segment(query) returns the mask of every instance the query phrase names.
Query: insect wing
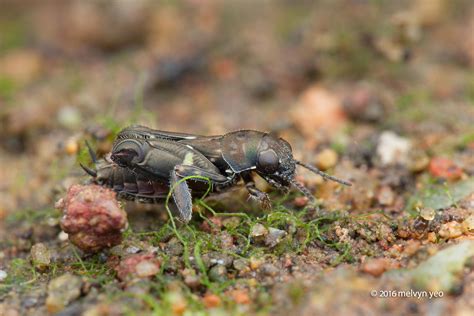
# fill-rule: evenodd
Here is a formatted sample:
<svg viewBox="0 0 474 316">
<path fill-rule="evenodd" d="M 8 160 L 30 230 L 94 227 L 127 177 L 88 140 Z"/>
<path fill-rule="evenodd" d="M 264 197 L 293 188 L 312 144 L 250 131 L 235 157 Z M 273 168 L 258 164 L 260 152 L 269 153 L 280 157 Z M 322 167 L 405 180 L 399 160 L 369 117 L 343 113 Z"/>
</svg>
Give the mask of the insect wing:
<svg viewBox="0 0 474 316">
<path fill-rule="evenodd" d="M 160 139 L 173 141 L 186 140 L 193 140 L 199 138 L 206 136 L 195 135 L 186 133 L 172 132 L 157 130 L 153 129 L 143 126 L 138 125 L 134 125 L 123 129 L 118 135 L 117 139 L 135 138 L 142 139 Z"/>
<path fill-rule="evenodd" d="M 167 166 L 172 166 L 172 168 L 177 165 L 191 165 L 212 172 L 220 173 L 217 167 L 202 154 L 191 146 L 186 144 L 164 140 L 149 140 L 148 143 L 151 148 L 144 161 L 146 164 L 159 165 L 161 160 L 167 160 Z M 163 168 L 163 172 L 171 171 L 172 170 L 164 170 L 168 168 Z M 169 173 L 165 175 L 168 177 Z"/>
</svg>

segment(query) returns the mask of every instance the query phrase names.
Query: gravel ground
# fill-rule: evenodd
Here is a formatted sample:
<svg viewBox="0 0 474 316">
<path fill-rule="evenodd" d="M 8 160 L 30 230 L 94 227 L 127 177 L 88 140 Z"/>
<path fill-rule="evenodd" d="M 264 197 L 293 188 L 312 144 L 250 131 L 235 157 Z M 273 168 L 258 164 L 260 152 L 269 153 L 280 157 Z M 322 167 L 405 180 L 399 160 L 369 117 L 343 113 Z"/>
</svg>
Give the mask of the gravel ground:
<svg viewBox="0 0 474 316">
<path fill-rule="evenodd" d="M 0 274 L 0 315 L 319 315 L 392 315 L 470 315 L 474 307 L 474 7 L 471 1 L 418 0 L 379 3 L 370 1 L 264 2 L 181 1 L 158 3 L 147 0 L 123 1 L 4 1 L 0 15 Z M 241 129 L 273 131 L 291 143 L 295 157 L 331 174 L 354 183 L 348 188 L 299 168 L 297 178 L 316 196 L 318 209 L 297 192 L 282 193 L 271 189 L 262 178 L 255 179 L 258 188 L 270 194 L 271 208 L 266 210 L 250 199 L 242 183 L 220 193 L 194 199 L 192 220 L 186 225 L 168 216 L 165 202 L 151 205 L 117 200 L 113 191 L 90 184 L 91 179 L 78 164 L 94 167 L 84 142 L 88 141 L 101 159 L 107 156 L 118 131 L 133 123 L 164 130 L 210 135 Z"/>
</svg>

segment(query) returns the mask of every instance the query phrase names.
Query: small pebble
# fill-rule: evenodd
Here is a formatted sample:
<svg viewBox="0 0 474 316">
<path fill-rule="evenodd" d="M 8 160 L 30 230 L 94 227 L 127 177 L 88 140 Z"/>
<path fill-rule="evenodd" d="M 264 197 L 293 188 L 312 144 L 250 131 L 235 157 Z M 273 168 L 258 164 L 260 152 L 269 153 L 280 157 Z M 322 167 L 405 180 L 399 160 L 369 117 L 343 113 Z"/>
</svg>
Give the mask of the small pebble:
<svg viewBox="0 0 474 316">
<path fill-rule="evenodd" d="M 258 284 L 259 286 L 259 281 L 256 281 L 258 280 L 254 278 L 250 278 L 248 279 L 247 280 L 247 285 L 251 288 L 255 288 Z"/>
<path fill-rule="evenodd" d="M 159 273 L 160 269 L 160 261 L 153 254 L 145 253 L 140 253 L 131 255 L 121 261 L 115 269 L 117 272 L 117 277 L 122 281 L 135 278 L 145 278 L 150 277 Z"/>
<path fill-rule="evenodd" d="M 241 221 L 239 217 L 227 217 L 222 220 L 222 224 L 225 228 L 230 229 L 231 229 L 235 228 L 239 226 L 240 222 Z"/>
<path fill-rule="evenodd" d="M 40 271 L 45 271 L 49 266 L 51 262 L 51 254 L 49 250 L 45 244 L 41 243 L 36 243 L 38 244 L 33 245 L 30 252 L 33 265 Z"/>
<path fill-rule="evenodd" d="M 436 212 L 434 209 L 430 208 L 422 208 L 420 211 L 420 216 L 424 219 L 428 221 L 432 221 L 435 218 Z"/>
<path fill-rule="evenodd" d="M 329 169 L 335 166 L 338 160 L 338 156 L 337 152 L 332 149 L 328 148 L 326 148 L 318 154 L 317 153 L 316 160 L 316 164 L 318 168 L 324 171 Z"/>
<path fill-rule="evenodd" d="M 268 233 L 265 238 L 265 245 L 270 248 L 274 247 L 279 244 L 282 240 L 287 234 L 286 231 L 270 227 L 268 230 Z"/>
<path fill-rule="evenodd" d="M 437 238 L 435 233 L 433 232 L 429 232 L 427 235 L 427 240 L 432 243 L 436 243 L 437 242 Z"/>
<path fill-rule="evenodd" d="M 443 238 L 450 239 L 456 238 L 461 236 L 463 233 L 463 229 L 461 223 L 459 223 L 455 221 L 450 221 L 452 222 L 445 223 L 441 225 L 441 227 L 438 232 L 439 236 Z"/>
<path fill-rule="evenodd" d="M 125 251 L 128 254 L 135 254 L 139 252 L 140 252 L 140 248 L 139 248 L 135 246 L 130 246 L 126 248 Z"/>
<path fill-rule="evenodd" d="M 447 158 L 435 157 L 430 162 L 429 166 L 429 170 L 432 176 L 449 180 L 458 180 L 462 175 L 462 169 L 455 165 L 453 161 Z"/>
<path fill-rule="evenodd" d="M 351 119 L 358 121 L 373 123 L 378 122 L 383 119 L 384 119 L 386 111 L 383 98 L 382 99 L 381 94 L 376 92 L 376 90 L 367 85 L 359 85 L 352 88 L 350 94 L 344 98 L 343 103 L 344 109 L 345 111 Z"/>
<path fill-rule="evenodd" d="M 198 288 L 201 284 L 199 276 L 197 275 L 195 270 L 193 269 L 185 269 L 181 272 L 184 278 L 184 283 L 189 287 L 192 289 L 194 289 Z"/>
<path fill-rule="evenodd" d="M 203 303 L 206 307 L 207 308 L 214 308 L 220 306 L 222 302 L 219 296 L 216 295 L 211 293 L 207 293 L 203 298 Z"/>
<path fill-rule="evenodd" d="M 82 281 L 80 277 L 67 273 L 66 273 L 50 281 L 48 288 L 48 295 L 46 301 L 46 307 L 49 312 L 53 314 L 57 313 L 62 310 L 81 295 Z"/>
<path fill-rule="evenodd" d="M 177 289 L 170 289 L 168 293 L 168 299 L 170 303 L 173 314 L 174 315 L 183 315 L 187 308 L 187 302 L 181 291 Z"/>
<path fill-rule="evenodd" d="M 229 292 L 230 297 L 238 304 L 250 304 L 251 302 L 249 295 L 247 290 L 234 290 Z"/>
<path fill-rule="evenodd" d="M 154 261 L 150 261 L 146 260 L 137 264 L 135 268 L 137 276 L 141 278 L 149 277 L 154 275 L 158 273 L 159 271 L 159 265 Z"/>
<path fill-rule="evenodd" d="M 261 244 L 264 242 L 265 238 L 268 233 L 268 229 L 263 225 L 259 223 L 257 223 L 251 228 L 250 235 L 251 238 L 254 243 Z"/>
<path fill-rule="evenodd" d="M 270 263 L 264 263 L 260 268 L 260 270 L 264 275 L 273 277 L 277 275 L 279 271 L 279 269 L 272 264 Z"/>
<path fill-rule="evenodd" d="M 222 231 L 219 235 L 220 242 L 221 246 L 221 248 L 226 249 L 230 249 L 234 248 L 234 240 L 231 234 L 230 234 L 226 231 Z"/>
<path fill-rule="evenodd" d="M 420 249 L 421 245 L 420 241 L 412 239 L 410 240 L 408 240 L 407 243 L 404 248 L 403 253 L 408 256 L 412 256 L 413 255 Z"/>
<path fill-rule="evenodd" d="M 285 254 L 284 263 L 284 267 L 287 268 L 291 267 L 293 264 L 292 258 L 288 253 L 286 256 Z"/>
<path fill-rule="evenodd" d="M 318 134 L 331 136 L 337 134 L 344 126 L 346 122 L 346 115 L 342 107 L 342 102 L 337 94 L 319 85 L 312 85 L 302 92 L 297 102 L 291 109 L 290 117 L 296 127 L 308 140 L 312 140 Z"/>
<path fill-rule="evenodd" d="M 23 299 L 22 304 L 22 306 L 26 308 L 30 308 L 36 306 L 40 300 L 36 297 L 27 296 L 27 297 Z"/>
<path fill-rule="evenodd" d="M 209 277 L 212 281 L 217 282 L 223 282 L 227 280 L 227 270 L 225 266 L 223 265 L 216 265 L 210 269 L 209 273 Z"/>
<path fill-rule="evenodd" d="M 0 282 L 3 282 L 8 276 L 7 272 L 3 270 L 0 270 Z"/>
<path fill-rule="evenodd" d="M 168 255 L 172 255 L 177 256 L 182 255 L 184 251 L 184 248 L 180 241 L 176 238 L 174 237 L 170 239 L 166 245 L 165 250 L 165 251 Z"/>
<path fill-rule="evenodd" d="M 467 233 L 471 233 L 474 232 L 474 215 L 470 215 L 463 221 L 462 225 L 463 231 Z"/>
<path fill-rule="evenodd" d="M 259 223 L 256 223 L 252 228 L 250 234 L 250 236 L 255 238 L 256 237 L 266 236 L 268 233 L 268 231 L 266 227 Z"/>
<path fill-rule="evenodd" d="M 377 200 L 380 205 L 385 206 L 392 206 L 395 200 L 395 194 L 392 189 L 388 186 L 382 186 L 379 190 L 377 196 Z"/>
<path fill-rule="evenodd" d="M 208 267 L 212 266 L 216 264 L 223 265 L 227 267 L 233 266 L 232 265 L 233 261 L 233 257 L 231 255 L 224 253 L 216 251 L 213 251 L 202 255 L 202 259 L 205 266 Z"/>
<path fill-rule="evenodd" d="M 238 271 L 242 271 L 249 270 L 249 260 L 241 258 L 242 259 L 238 259 L 234 260 L 233 265 L 234 268 Z"/>
<path fill-rule="evenodd" d="M 306 206 L 308 204 L 309 200 L 306 196 L 298 196 L 300 197 L 296 197 L 293 201 L 293 204 L 297 207 L 301 207 L 299 208 Z"/>
<path fill-rule="evenodd" d="M 382 165 L 393 165 L 395 164 L 406 165 L 409 160 L 408 155 L 412 148 L 412 144 L 409 140 L 398 135 L 391 131 L 384 131 L 380 136 L 377 147 L 376 152 L 380 159 Z"/>
<path fill-rule="evenodd" d="M 64 145 L 64 150 L 66 154 L 71 155 L 71 156 L 76 155 L 79 150 L 79 144 L 76 138 L 69 138 Z"/>
<path fill-rule="evenodd" d="M 418 150 L 417 151 L 416 149 L 409 153 L 409 166 L 410 171 L 415 172 L 420 172 L 425 170 L 428 166 L 430 162 L 430 160 L 428 156 L 424 151 Z"/>
<path fill-rule="evenodd" d="M 249 261 L 250 263 L 250 267 L 252 270 L 256 270 L 265 262 L 263 258 L 252 257 L 251 256 Z"/>
<path fill-rule="evenodd" d="M 361 271 L 369 274 L 373 276 L 377 277 L 381 275 L 386 271 L 388 267 L 388 263 L 386 259 L 384 258 L 375 258 L 373 259 L 369 259 L 363 263 L 362 264 L 360 268 Z"/>
<path fill-rule="evenodd" d="M 82 122 L 81 114 L 77 108 L 72 106 L 62 106 L 58 112 L 57 117 L 58 122 L 64 127 L 69 128 L 71 128 L 78 127 Z"/>
</svg>

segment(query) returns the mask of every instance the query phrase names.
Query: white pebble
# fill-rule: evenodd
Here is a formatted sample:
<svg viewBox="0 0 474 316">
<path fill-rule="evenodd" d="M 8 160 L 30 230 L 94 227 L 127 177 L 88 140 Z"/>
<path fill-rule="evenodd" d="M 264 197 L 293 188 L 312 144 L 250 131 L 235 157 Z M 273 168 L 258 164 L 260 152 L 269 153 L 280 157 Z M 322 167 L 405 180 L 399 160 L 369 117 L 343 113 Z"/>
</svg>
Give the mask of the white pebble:
<svg viewBox="0 0 474 316">
<path fill-rule="evenodd" d="M 0 270 L 0 282 L 4 281 L 6 279 L 8 275 L 6 271 L 2 270 Z"/>
<path fill-rule="evenodd" d="M 126 252 L 129 254 L 135 254 L 139 252 L 140 250 L 141 249 L 135 246 L 130 246 L 126 248 Z"/>
<path fill-rule="evenodd" d="M 62 231 L 61 231 L 58 236 L 58 239 L 61 241 L 67 241 L 68 239 L 68 234 Z"/>
<path fill-rule="evenodd" d="M 377 148 L 377 153 L 383 165 L 401 164 L 403 165 L 408 162 L 408 154 L 412 147 L 410 140 L 403 138 L 391 131 L 384 131 L 380 136 Z"/>
</svg>

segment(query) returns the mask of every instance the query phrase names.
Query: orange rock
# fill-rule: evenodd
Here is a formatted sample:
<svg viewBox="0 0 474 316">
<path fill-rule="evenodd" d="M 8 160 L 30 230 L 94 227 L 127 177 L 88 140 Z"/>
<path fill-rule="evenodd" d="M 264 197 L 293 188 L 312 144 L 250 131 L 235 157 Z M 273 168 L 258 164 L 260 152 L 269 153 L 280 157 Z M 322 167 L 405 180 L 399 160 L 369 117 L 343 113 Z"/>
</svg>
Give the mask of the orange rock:
<svg viewBox="0 0 474 316">
<path fill-rule="evenodd" d="M 222 80 L 226 80 L 234 78 L 236 75 L 236 67 L 235 63 L 232 59 L 228 59 L 224 58 L 225 59 L 221 59 L 214 61 L 211 67 L 214 73 L 218 78 Z"/>
<path fill-rule="evenodd" d="M 309 201 L 309 199 L 308 198 L 304 196 L 299 196 L 301 197 L 296 197 L 293 202 L 296 207 L 303 207 L 307 205 Z"/>
<path fill-rule="evenodd" d="M 411 256 L 415 254 L 421 246 L 421 243 L 417 240 L 412 240 L 414 239 L 407 241 L 407 243 L 405 247 L 404 252 L 406 255 Z"/>
<path fill-rule="evenodd" d="M 291 113 L 292 119 L 299 130 L 307 137 L 311 139 L 317 138 L 323 136 L 330 136 L 340 131 L 346 121 L 346 117 L 342 107 L 342 103 L 338 96 L 331 92 L 317 85 L 315 85 L 307 89 L 301 96 Z"/>
<path fill-rule="evenodd" d="M 69 138 L 65 144 L 64 151 L 69 155 L 76 155 L 79 149 L 79 145 L 76 139 L 71 138 L 70 140 Z"/>
<path fill-rule="evenodd" d="M 373 276 L 377 277 L 383 274 L 388 269 L 390 265 L 388 260 L 385 258 L 373 258 L 375 259 L 370 259 L 362 263 L 360 270 L 365 273 L 367 273 Z"/>
<path fill-rule="evenodd" d="M 185 301 L 184 300 L 180 300 L 180 301 L 173 303 L 172 308 L 173 314 L 176 315 L 183 315 L 187 308 L 187 305 Z"/>
<path fill-rule="evenodd" d="M 9 53 L 3 57 L 0 61 L 0 67 L 3 71 L 6 76 L 11 78 L 16 81 L 23 83 L 28 82 L 35 78 L 40 74 L 42 66 L 42 61 L 41 56 L 37 53 L 31 50 L 16 50 Z"/>
<path fill-rule="evenodd" d="M 429 232 L 427 235 L 427 240 L 432 243 L 436 243 L 437 242 L 437 238 L 435 233 L 433 232 Z"/>
<path fill-rule="evenodd" d="M 438 232 L 439 236 L 443 238 L 452 239 L 459 237 L 463 234 L 462 224 L 455 221 L 453 221 L 446 223 L 442 224 Z"/>
<path fill-rule="evenodd" d="M 230 291 L 229 294 L 237 304 L 249 304 L 251 301 L 247 290 L 232 290 L 234 291 Z"/>
<path fill-rule="evenodd" d="M 221 305 L 221 301 L 220 297 L 214 294 L 208 293 L 203 297 L 203 302 L 206 307 L 209 308 L 213 308 Z"/>
<path fill-rule="evenodd" d="M 455 165 L 453 161 L 446 158 L 436 157 L 431 160 L 429 166 L 429 170 L 431 174 L 435 177 L 442 178 L 449 180 L 456 180 L 460 178 L 462 174 L 462 169 Z"/>
</svg>

